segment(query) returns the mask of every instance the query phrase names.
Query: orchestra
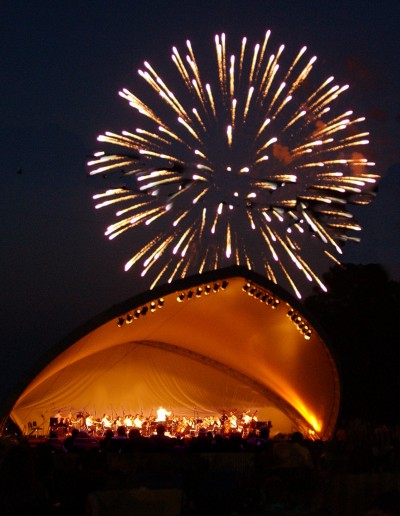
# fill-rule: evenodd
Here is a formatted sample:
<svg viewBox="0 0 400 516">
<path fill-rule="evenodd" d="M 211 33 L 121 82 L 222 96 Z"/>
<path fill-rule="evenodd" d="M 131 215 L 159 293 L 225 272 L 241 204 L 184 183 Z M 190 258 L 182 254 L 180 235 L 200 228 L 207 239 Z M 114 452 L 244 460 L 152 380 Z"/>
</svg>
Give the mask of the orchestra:
<svg viewBox="0 0 400 516">
<path fill-rule="evenodd" d="M 160 406 L 156 411 L 157 416 L 152 416 L 144 417 L 142 413 L 115 415 L 110 416 L 105 412 L 101 419 L 88 412 L 81 411 L 74 414 L 70 412 L 67 417 L 63 417 L 61 410 L 58 410 L 54 417 L 50 418 L 50 431 L 60 434 L 70 434 L 74 428 L 85 432 L 92 437 L 103 437 L 107 430 L 117 431 L 119 427 L 124 426 L 128 432 L 132 428 L 140 429 L 142 436 L 149 436 L 155 433 L 157 425 L 161 422 L 165 425 L 167 433 L 172 436 L 178 435 L 182 436 L 197 435 L 201 428 L 214 433 L 229 434 L 235 432 L 239 432 L 245 437 L 256 428 L 258 420 L 256 411 L 250 414 L 250 411 L 240 412 L 236 410 L 222 411 L 221 415 L 206 416 L 200 419 L 198 414 L 194 414 L 193 417 L 187 416 L 176 417 L 172 412 Z"/>
</svg>

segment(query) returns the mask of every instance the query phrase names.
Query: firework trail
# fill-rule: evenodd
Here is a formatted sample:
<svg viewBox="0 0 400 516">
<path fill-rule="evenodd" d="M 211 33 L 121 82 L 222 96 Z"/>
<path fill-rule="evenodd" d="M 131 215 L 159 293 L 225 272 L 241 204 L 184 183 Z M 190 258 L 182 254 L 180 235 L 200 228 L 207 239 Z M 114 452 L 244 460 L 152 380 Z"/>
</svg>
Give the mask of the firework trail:
<svg viewBox="0 0 400 516">
<path fill-rule="evenodd" d="M 289 284 L 297 296 L 301 297 L 299 285 L 304 277 L 326 290 L 310 262 L 319 263 L 321 256 L 336 261 L 344 242 L 358 240 L 353 234 L 361 229 L 347 209 L 347 204 L 368 204 L 373 197 L 377 175 L 369 172 L 374 165 L 365 158 L 360 148 L 368 143 L 368 133 L 361 129 L 364 118 L 354 116 L 352 111 L 337 112 L 331 109 L 348 86 L 338 86 L 332 76 L 310 88 L 310 75 L 317 57 L 308 57 L 304 46 L 288 61 L 283 45 L 270 50 L 270 30 L 262 42 L 251 48 L 244 37 L 237 53 L 228 55 L 225 34 L 215 37 L 216 63 L 212 80 L 205 82 L 190 42 L 186 42 L 184 55 L 174 47 L 171 56 L 177 72 L 173 85 L 183 93 L 178 95 L 147 61 L 138 73 L 147 84 L 150 101 L 143 101 L 126 88 L 119 93 L 137 113 L 137 118 L 143 121 L 142 127 L 116 133 L 107 132 L 97 138 L 111 151 L 97 152 L 88 164 L 90 174 L 123 176 L 124 184 L 95 195 L 98 208 L 117 204 L 117 221 L 107 228 L 106 234 L 110 239 L 134 229 L 133 252 L 124 269 L 141 266 L 143 275 L 151 276 L 151 289 L 159 282 L 170 282 L 176 278 L 233 264 L 242 265 L 266 274 L 270 280 Z M 146 237 L 144 244 L 135 245 L 144 228 Z"/>
</svg>

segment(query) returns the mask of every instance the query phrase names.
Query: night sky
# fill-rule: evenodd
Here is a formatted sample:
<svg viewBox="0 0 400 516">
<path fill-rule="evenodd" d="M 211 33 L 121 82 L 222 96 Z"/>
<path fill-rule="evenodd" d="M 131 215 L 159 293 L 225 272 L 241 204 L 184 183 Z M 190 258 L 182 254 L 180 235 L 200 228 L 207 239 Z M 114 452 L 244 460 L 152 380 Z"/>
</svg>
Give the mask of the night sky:
<svg viewBox="0 0 400 516">
<path fill-rule="evenodd" d="M 136 71 L 147 59 L 162 73 L 173 68 L 170 56 L 172 46 L 184 47 L 186 39 L 190 39 L 196 52 L 214 53 L 214 34 L 224 32 L 239 42 L 244 35 L 261 42 L 267 29 L 271 29 L 274 42 L 298 50 L 305 44 L 318 58 L 318 65 L 326 76 L 333 74 L 342 83 L 350 83 L 350 90 L 346 96 L 357 113 L 365 115 L 371 135 L 370 156 L 377 164 L 376 171 L 382 175 L 378 196 L 373 205 L 355 210 L 363 230 L 361 244 L 352 244 L 345 248 L 344 262 L 384 264 L 396 279 L 400 279 L 400 210 L 398 200 L 400 193 L 400 4 L 392 1 L 281 1 L 255 0 L 179 2 L 118 1 L 110 2 L 26 2 L 5 0 L 0 8 L 0 34 L 1 236 L 1 319 L 2 323 L 0 393 L 3 397 L 14 388 L 26 370 L 49 348 L 71 331 L 97 314 L 145 289 L 137 275 L 123 272 L 130 238 L 109 241 L 102 235 L 112 216 L 110 212 L 93 210 L 92 194 L 105 187 L 103 178 L 88 178 L 85 165 L 89 155 L 97 148 L 96 138 L 102 131 L 128 128 L 135 123 L 134 113 L 118 95 L 119 89 L 126 86 L 139 95 L 144 84 Z"/>
</svg>

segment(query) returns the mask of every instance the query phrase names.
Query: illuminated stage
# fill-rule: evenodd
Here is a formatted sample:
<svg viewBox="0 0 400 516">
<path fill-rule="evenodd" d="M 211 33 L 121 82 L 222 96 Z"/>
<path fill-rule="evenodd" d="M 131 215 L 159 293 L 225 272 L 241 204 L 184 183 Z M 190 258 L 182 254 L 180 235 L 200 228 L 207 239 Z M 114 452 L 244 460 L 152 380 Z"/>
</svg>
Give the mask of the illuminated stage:
<svg viewBox="0 0 400 516">
<path fill-rule="evenodd" d="M 338 372 L 328 345 L 297 302 L 285 292 L 261 276 L 241 267 L 234 267 L 186 278 L 136 296 L 110 309 L 84 325 L 53 349 L 43 364 L 11 404 L 10 416 L 21 429 L 27 428 L 29 422 L 47 420 L 59 409 L 66 413 L 84 410 L 100 418 L 105 414 L 140 413 L 147 417 L 163 405 L 177 417 L 193 413 L 202 417 L 232 410 L 239 412 L 258 410 L 258 419 L 273 422 L 271 435 L 299 430 L 308 437 L 327 439 L 332 437 L 339 411 L 340 391 Z"/>
</svg>

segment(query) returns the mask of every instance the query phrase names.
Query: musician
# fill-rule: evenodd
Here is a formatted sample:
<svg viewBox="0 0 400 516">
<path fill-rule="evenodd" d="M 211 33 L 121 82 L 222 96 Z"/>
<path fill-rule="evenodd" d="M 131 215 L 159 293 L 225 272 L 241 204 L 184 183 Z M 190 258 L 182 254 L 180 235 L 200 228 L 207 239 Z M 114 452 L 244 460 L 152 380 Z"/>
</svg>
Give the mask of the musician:
<svg viewBox="0 0 400 516">
<path fill-rule="evenodd" d="M 141 429 L 143 425 L 143 420 L 144 420 L 143 416 L 136 414 L 136 415 L 133 421 L 133 424 L 135 428 Z"/>
<path fill-rule="evenodd" d="M 250 426 L 252 429 L 256 429 L 258 420 L 258 417 L 256 415 L 258 411 L 255 411 L 252 416 L 251 423 L 250 421 Z"/>
<path fill-rule="evenodd" d="M 191 429 L 194 429 L 196 425 L 195 419 L 193 418 L 187 418 L 183 417 L 183 421 L 186 422 L 187 426 Z"/>
<path fill-rule="evenodd" d="M 252 420 L 252 416 L 248 413 L 251 411 L 245 411 L 241 416 L 240 421 L 239 419 L 238 430 L 242 433 L 243 437 L 247 438 L 250 430 L 251 429 L 250 424 Z"/>
<path fill-rule="evenodd" d="M 111 418 L 106 414 L 104 414 L 102 419 L 101 421 L 104 429 L 108 429 L 111 428 L 112 423 L 111 422 Z"/>
<path fill-rule="evenodd" d="M 248 426 L 252 420 L 252 415 L 251 417 L 247 411 L 243 416 L 242 418 L 243 422 L 244 425 Z"/>
<path fill-rule="evenodd" d="M 232 412 L 231 411 L 229 418 L 230 427 L 232 430 L 236 430 L 237 428 L 237 416 Z"/>
<path fill-rule="evenodd" d="M 72 412 L 70 411 L 64 419 L 64 426 L 66 426 L 68 430 L 68 431 L 72 429 Z"/>
<path fill-rule="evenodd" d="M 130 414 L 125 417 L 124 422 L 125 427 L 129 429 L 130 428 L 133 426 L 133 422 L 132 417 Z"/>
<path fill-rule="evenodd" d="M 87 429 L 89 432 L 93 431 L 94 426 L 95 424 L 94 420 L 91 414 L 88 414 L 85 420 L 85 424 Z"/>
<path fill-rule="evenodd" d="M 214 416 L 213 421 L 214 428 L 215 427 L 220 428 L 221 426 L 221 421 L 219 417 L 218 416 Z"/>
<path fill-rule="evenodd" d="M 120 416 L 117 416 L 117 417 L 114 422 L 115 428 L 118 429 L 118 427 L 123 426 L 124 424 Z"/>
<path fill-rule="evenodd" d="M 157 417 L 156 422 L 165 422 L 167 416 L 171 415 L 171 412 L 168 411 L 162 407 L 159 407 L 157 410 Z"/>
<path fill-rule="evenodd" d="M 56 414 L 54 416 L 55 419 L 57 419 L 57 425 L 60 426 L 63 421 L 63 417 L 62 416 L 61 411 L 62 410 L 58 409 Z"/>
<path fill-rule="evenodd" d="M 76 419 L 72 418 L 71 419 L 70 423 L 73 428 L 78 428 L 80 431 L 84 425 L 84 418 L 82 413 L 78 412 L 76 415 Z"/>
<path fill-rule="evenodd" d="M 176 434 L 185 435 L 189 433 L 192 428 L 194 428 L 194 421 L 189 418 L 186 418 L 184 415 L 178 422 L 176 429 Z"/>
<path fill-rule="evenodd" d="M 226 421 L 228 421 L 229 417 L 227 415 L 225 411 L 223 411 L 223 412 L 220 419 L 221 425 L 224 426 Z"/>
</svg>

